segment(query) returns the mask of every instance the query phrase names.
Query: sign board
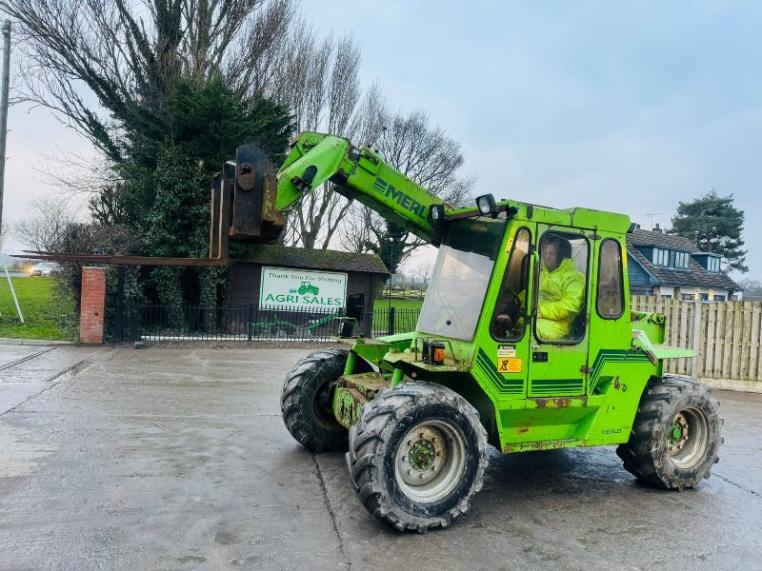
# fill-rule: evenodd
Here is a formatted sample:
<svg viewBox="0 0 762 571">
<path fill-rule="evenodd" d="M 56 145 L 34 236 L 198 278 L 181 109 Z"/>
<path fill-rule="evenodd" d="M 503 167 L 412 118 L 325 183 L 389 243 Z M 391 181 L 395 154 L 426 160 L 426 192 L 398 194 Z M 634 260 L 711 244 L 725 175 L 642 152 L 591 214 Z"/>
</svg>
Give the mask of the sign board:
<svg viewBox="0 0 762 571">
<path fill-rule="evenodd" d="M 262 267 L 259 305 L 260 309 L 282 308 L 309 309 L 318 312 L 326 312 L 346 308 L 347 274 L 332 272 L 318 272 L 288 268 Z"/>
</svg>

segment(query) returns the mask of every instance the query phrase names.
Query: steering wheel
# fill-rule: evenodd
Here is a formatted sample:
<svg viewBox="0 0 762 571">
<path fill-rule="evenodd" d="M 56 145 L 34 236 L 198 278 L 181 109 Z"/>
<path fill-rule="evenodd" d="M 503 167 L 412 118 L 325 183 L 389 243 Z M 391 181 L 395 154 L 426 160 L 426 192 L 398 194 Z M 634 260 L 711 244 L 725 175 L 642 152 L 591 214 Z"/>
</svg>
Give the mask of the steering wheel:
<svg viewBox="0 0 762 571">
<path fill-rule="evenodd" d="M 511 329 L 512 329 L 519 316 L 518 314 L 522 306 L 522 302 L 518 294 L 508 288 L 502 293 L 511 296 L 505 305 L 506 310 L 495 316 L 493 326 L 496 325 L 503 330 L 502 334 Z"/>
</svg>

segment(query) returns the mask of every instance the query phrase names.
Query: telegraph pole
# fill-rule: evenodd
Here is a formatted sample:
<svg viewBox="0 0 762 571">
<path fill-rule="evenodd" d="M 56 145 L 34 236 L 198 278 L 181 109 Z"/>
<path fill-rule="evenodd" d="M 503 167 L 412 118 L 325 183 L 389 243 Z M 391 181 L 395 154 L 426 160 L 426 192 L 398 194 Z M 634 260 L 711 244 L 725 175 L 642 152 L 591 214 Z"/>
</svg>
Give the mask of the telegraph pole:
<svg viewBox="0 0 762 571">
<path fill-rule="evenodd" d="M 6 156 L 7 123 L 8 117 L 10 68 L 10 48 L 11 22 L 7 20 L 3 23 L 2 30 L 4 47 L 3 48 L 2 81 L 2 91 L 0 94 L 0 236 L 2 236 L 3 194 L 4 192 L 4 179 Z"/>
<path fill-rule="evenodd" d="M 24 324 L 24 319 L 8 269 L 3 248 L 2 231 L 2 223 L 4 188 L 4 180 L 6 157 L 6 146 L 9 97 L 10 67 L 10 48 L 11 22 L 7 20 L 2 25 L 3 42 L 2 87 L 0 94 L 0 260 L 2 264 L 20 321 Z"/>
</svg>

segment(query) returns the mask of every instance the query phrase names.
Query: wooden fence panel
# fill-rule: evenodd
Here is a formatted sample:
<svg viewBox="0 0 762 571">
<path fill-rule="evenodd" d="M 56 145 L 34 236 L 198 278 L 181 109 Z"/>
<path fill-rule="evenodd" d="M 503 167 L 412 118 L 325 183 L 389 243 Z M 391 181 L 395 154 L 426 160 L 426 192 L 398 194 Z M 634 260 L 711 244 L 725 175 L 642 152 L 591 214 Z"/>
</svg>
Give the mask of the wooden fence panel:
<svg viewBox="0 0 762 571">
<path fill-rule="evenodd" d="M 762 312 L 762 305 L 757 303 L 752 303 L 752 313 L 750 337 L 749 377 L 749 380 L 758 381 L 762 380 L 760 373 L 760 316 Z"/>
<path fill-rule="evenodd" d="M 722 371 L 730 373 L 732 365 L 733 349 L 732 342 L 733 338 L 734 318 L 734 304 L 730 302 L 724 304 L 725 314 L 725 328 L 723 336 L 723 351 Z"/>
<path fill-rule="evenodd" d="M 673 325 L 669 328 L 670 332 L 670 336 L 668 342 L 669 345 L 678 347 L 682 346 L 679 339 L 680 325 L 680 309 L 678 300 L 672 298 L 665 300 L 665 309 L 669 308 L 669 320 Z M 676 360 L 672 360 L 669 362 L 668 371 L 678 374 L 680 373 L 680 359 Z"/>
<path fill-rule="evenodd" d="M 706 322 L 705 334 L 706 338 L 705 351 L 703 355 L 703 368 L 704 376 L 712 377 L 714 373 L 714 362 L 715 348 L 716 330 L 717 304 L 702 304 L 702 319 Z"/>
<path fill-rule="evenodd" d="M 716 344 L 715 357 L 713 367 L 713 374 L 714 378 L 722 378 L 723 363 L 723 359 L 726 347 L 724 341 L 726 310 L 727 304 L 718 304 L 717 309 L 717 321 L 715 335 L 715 346 Z"/>
<path fill-rule="evenodd" d="M 750 338 L 750 325 L 752 315 L 750 302 L 744 302 L 740 304 L 741 310 L 742 322 L 740 336 L 741 353 L 740 357 L 739 376 L 740 380 L 749 380 L 749 360 Z"/>
<path fill-rule="evenodd" d="M 678 307 L 679 323 L 677 346 L 689 348 L 690 344 L 688 338 L 688 331 L 689 305 L 681 303 L 679 299 L 672 302 Z M 686 359 L 682 358 L 676 361 L 678 366 L 678 374 L 686 374 Z"/>
<path fill-rule="evenodd" d="M 708 303 L 650 296 L 632 296 L 632 310 L 664 313 L 667 319 L 665 331 L 665 345 L 694 349 L 698 354 L 698 358 L 670 360 L 666 368 L 667 372 L 711 378 L 762 382 L 762 302 L 716 302 Z"/>
</svg>

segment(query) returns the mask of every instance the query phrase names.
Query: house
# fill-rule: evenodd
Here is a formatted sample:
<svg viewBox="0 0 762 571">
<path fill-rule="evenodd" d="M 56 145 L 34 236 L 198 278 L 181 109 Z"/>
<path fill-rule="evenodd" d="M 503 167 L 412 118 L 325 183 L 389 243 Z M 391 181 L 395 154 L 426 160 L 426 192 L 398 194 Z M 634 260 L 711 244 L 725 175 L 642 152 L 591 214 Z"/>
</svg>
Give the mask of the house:
<svg viewBox="0 0 762 571">
<path fill-rule="evenodd" d="M 721 255 L 698 251 L 696 244 L 685 238 L 665 233 L 658 225 L 652 231 L 645 230 L 637 226 L 628 236 L 628 271 L 631 294 L 654 295 L 669 298 L 703 301 L 725 301 L 738 298 L 742 289 L 721 270 Z"/>
</svg>

